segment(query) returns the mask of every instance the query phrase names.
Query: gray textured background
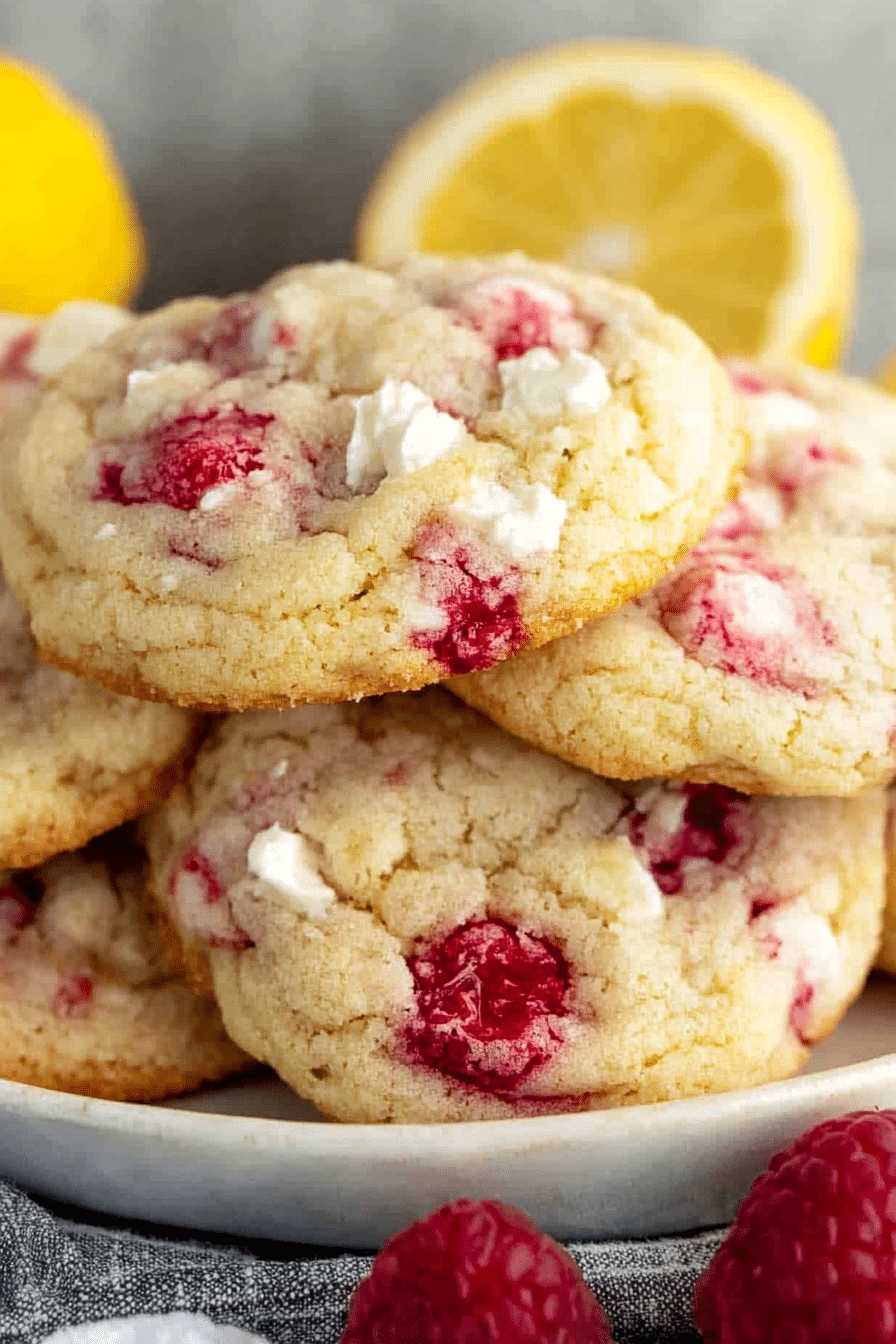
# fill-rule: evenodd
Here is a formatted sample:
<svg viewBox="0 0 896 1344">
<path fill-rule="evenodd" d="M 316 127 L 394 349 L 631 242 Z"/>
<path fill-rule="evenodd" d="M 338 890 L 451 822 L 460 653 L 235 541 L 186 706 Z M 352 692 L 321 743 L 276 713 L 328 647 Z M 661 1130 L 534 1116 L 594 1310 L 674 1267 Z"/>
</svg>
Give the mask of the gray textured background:
<svg viewBox="0 0 896 1344">
<path fill-rule="evenodd" d="M 465 77 L 511 53 L 580 36 L 642 36 L 719 46 L 741 54 L 797 85 L 825 111 L 839 132 L 860 200 L 865 232 L 865 256 L 856 333 L 849 362 L 857 371 L 873 367 L 896 341 L 896 173 L 896 0 L 633 0 L 345 0 L 0 0 L 0 46 L 47 65 L 70 91 L 90 103 L 109 125 L 148 223 L 151 269 L 142 301 L 150 305 L 179 292 L 226 290 L 257 281 L 282 263 L 347 253 L 358 203 L 398 132 Z"/>
</svg>

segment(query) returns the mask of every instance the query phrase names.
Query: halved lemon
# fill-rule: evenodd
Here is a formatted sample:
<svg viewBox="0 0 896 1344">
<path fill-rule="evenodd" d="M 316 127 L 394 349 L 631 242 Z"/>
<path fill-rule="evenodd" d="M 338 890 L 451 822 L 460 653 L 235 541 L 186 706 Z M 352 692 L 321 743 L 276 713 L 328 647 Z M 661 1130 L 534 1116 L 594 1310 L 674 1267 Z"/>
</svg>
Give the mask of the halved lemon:
<svg viewBox="0 0 896 1344">
<path fill-rule="evenodd" d="M 455 255 L 522 249 L 535 257 L 600 270 L 649 291 L 661 306 L 684 317 L 718 352 L 790 355 L 826 365 L 835 361 L 850 324 L 857 268 L 860 223 L 837 138 L 821 114 L 792 88 L 730 55 L 663 44 L 604 41 L 561 45 L 499 65 L 464 87 L 415 125 L 398 145 L 366 198 L 357 233 L 357 256 L 363 261 L 382 264 L 417 250 Z"/>
<path fill-rule="evenodd" d="M 73 297 L 125 304 L 136 291 L 144 270 L 144 242 L 138 217 L 104 129 L 88 111 L 67 97 L 43 71 L 11 58 L 0 56 L 0 162 L 3 166 L 3 190 L 0 199 L 0 310 L 27 313 L 46 313 Z"/>
</svg>

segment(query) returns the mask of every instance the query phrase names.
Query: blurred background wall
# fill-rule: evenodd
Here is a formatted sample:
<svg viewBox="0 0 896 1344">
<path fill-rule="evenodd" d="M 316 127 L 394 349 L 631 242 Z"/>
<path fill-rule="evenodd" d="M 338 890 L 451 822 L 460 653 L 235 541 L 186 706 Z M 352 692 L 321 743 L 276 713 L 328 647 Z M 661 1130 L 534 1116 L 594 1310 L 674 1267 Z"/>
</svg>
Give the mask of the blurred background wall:
<svg viewBox="0 0 896 1344">
<path fill-rule="evenodd" d="M 751 59 L 799 87 L 824 110 L 840 136 L 859 197 L 865 233 L 865 254 L 857 326 L 849 362 L 856 371 L 872 368 L 896 341 L 896 0 L 650 0 L 382 0 L 0 0 L 0 46 L 47 66 L 69 91 L 93 106 L 111 130 L 148 226 L 151 270 L 140 301 L 147 306 L 184 291 L 222 292 L 255 282 L 286 262 L 347 254 L 358 204 L 397 134 L 443 94 L 481 68 L 516 52 L 579 36 L 640 36 L 720 46 Z"/>
</svg>

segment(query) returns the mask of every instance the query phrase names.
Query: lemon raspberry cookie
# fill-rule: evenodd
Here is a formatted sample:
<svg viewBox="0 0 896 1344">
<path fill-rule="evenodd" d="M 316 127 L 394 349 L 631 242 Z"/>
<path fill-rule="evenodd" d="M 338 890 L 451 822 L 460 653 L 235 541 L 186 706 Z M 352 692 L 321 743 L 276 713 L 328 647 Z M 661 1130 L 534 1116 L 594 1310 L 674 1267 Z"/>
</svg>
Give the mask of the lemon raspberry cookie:
<svg viewBox="0 0 896 1344">
<path fill-rule="evenodd" d="M 658 776 L 718 782 L 753 792 L 844 795 L 888 781 L 896 770 L 896 401 L 866 383 L 797 366 L 739 362 L 731 367 L 749 416 L 753 445 L 744 486 L 681 565 L 644 596 L 561 641 L 491 669 L 451 681 L 451 689 L 516 734 L 587 769 L 621 778 Z"/>
<path fill-rule="evenodd" d="M 60 370 L 64 365 L 127 324 L 132 318 L 128 312 L 113 305 L 92 301 L 79 300 L 64 303 L 47 318 L 21 314 L 0 312 L 0 422 L 12 410 L 33 397 L 44 379 Z"/>
<path fill-rule="evenodd" d="M 27 625 L 14 597 L 0 574 L 0 866 L 33 866 L 61 851 L 79 847 L 89 839 L 137 815 L 165 792 L 173 769 L 193 743 L 196 718 L 188 711 L 119 695 L 38 661 Z"/>
<path fill-rule="evenodd" d="M 171 962 L 153 918 L 143 904 L 143 856 L 126 832 L 115 832 L 76 854 L 65 854 L 35 869 L 0 873 L 0 1077 L 83 1094 L 121 1100 L 150 1100 L 180 1093 L 248 1067 L 247 1057 L 226 1037 L 214 1002 L 194 991 Z"/>
<path fill-rule="evenodd" d="M 888 807 L 886 830 L 887 892 L 880 949 L 876 964 L 877 968 L 890 974 L 896 975 L 896 787 L 892 787 L 887 791 Z"/>
<path fill-rule="evenodd" d="M 883 897 L 883 793 L 845 800 L 751 798 L 718 785 L 613 784 L 517 741 L 437 688 L 413 695 L 229 717 L 216 726 L 190 777 L 147 822 L 153 891 L 177 929 L 194 974 L 210 976 L 229 1034 L 328 1114 L 349 1121 L 439 1121 L 535 1114 L 653 1101 L 756 1084 L 793 1072 L 860 990 L 878 945 Z"/>
<path fill-rule="evenodd" d="M 721 368 L 692 332 L 633 290 L 515 256 L 474 262 L 415 259 L 389 272 L 342 263 L 294 268 L 255 293 L 228 301 L 186 300 L 143 318 L 63 371 L 43 398 L 20 445 L 3 504 L 11 518 L 3 559 L 31 618 L 42 655 L 124 692 L 213 710 L 335 700 L 424 684 L 481 667 L 575 628 L 652 584 L 697 537 L 728 495 L 745 449 L 739 407 Z"/>
<path fill-rule="evenodd" d="M 160 795 L 168 771 L 192 742 L 195 719 L 185 711 L 124 698 L 38 662 L 27 624 L 13 595 L 0 573 L 0 865 L 31 866 L 65 849 L 77 848 L 92 837 L 134 816 Z M 12 435 L 38 393 L 42 380 L 128 322 L 131 317 L 118 308 L 98 303 L 72 302 L 44 320 L 0 314 L 0 426 L 11 436 L 0 445 L 0 455 L 13 452 Z"/>
</svg>

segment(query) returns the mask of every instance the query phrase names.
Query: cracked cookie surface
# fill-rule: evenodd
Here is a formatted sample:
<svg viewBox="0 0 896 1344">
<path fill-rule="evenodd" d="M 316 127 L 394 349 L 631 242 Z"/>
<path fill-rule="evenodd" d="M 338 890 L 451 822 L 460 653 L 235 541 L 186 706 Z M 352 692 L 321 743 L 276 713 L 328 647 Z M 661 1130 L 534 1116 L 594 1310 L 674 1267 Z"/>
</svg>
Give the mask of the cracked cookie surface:
<svg viewBox="0 0 896 1344">
<path fill-rule="evenodd" d="M 34 869 L 0 872 L 0 1077 L 48 1088 L 117 1100 L 146 1101 L 179 1094 L 249 1067 L 251 1062 L 225 1035 L 215 1003 L 192 988 L 171 960 L 143 896 L 143 855 L 127 833 L 115 832 L 76 854 L 64 854 Z"/>
<path fill-rule="evenodd" d="M 187 711 L 124 697 L 39 662 L 24 614 L 0 573 L 0 866 L 32 866 L 64 850 L 76 849 L 91 838 L 135 816 L 160 797 L 167 783 L 167 774 L 193 742 L 196 718 Z M 71 303 L 44 320 L 0 314 L 0 436 L 0 460 L 14 451 L 12 437 L 44 380 L 92 344 L 130 322 L 130 316 L 106 304 Z"/>
<path fill-rule="evenodd" d="M 77 848 L 95 836 L 134 817 L 165 794 L 172 771 L 194 742 L 196 717 L 185 710 L 124 697 L 38 661 L 26 621 L 14 597 L 0 573 L 0 866 L 33 866 L 62 851 Z"/>
<path fill-rule="evenodd" d="M 564 633 L 649 587 L 697 537 L 727 497 L 745 451 L 739 406 L 719 365 L 690 331 L 639 294 L 598 279 L 514 256 L 468 262 L 418 258 L 388 272 L 342 263 L 293 268 L 250 296 L 182 301 L 140 319 L 53 379 L 19 445 L 5 487 L 3 557 L 45 657 L 126 693 L 215 710 L 323 701 L 415 687 L 485 666 Z"/>
<path fill-rule="evenodd" d="M 211 981 L 230 1035 L 326 1113 L 341 1120 L 422 1122 L 532 1115 L 654 1101 L 757 1084 L 792 1073 L 860 990 L 878 945 L 883 898 L 883 793 L 845 799 L 754 799 L 717 785 L 614 784 L 528 747 L 438 689 L 347 704 L 250 713 L 221 720 L 200 753 L 192 775 L 145 823 L 154 894 L 176 929 L 192 974 Z"/>
<path fill-rule="evenodd" d="M 802 367 L 738 361 L 731 364 L 732 378 L 744 397 L 753 444 L 743 488 L 714 521 L 702 542 L 650 592 L 569 637 L 490 669 L 451 680 L 451 689 L 515 734 L 588 770 L 623 778 L 656 776 L 718 782 L 753 792 L 845 795 L 887 782 L 896 770 L 896 400 L 866 383 Z"/>
</svg>

